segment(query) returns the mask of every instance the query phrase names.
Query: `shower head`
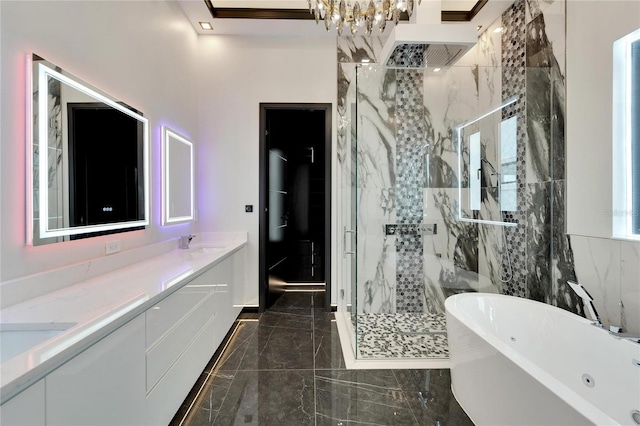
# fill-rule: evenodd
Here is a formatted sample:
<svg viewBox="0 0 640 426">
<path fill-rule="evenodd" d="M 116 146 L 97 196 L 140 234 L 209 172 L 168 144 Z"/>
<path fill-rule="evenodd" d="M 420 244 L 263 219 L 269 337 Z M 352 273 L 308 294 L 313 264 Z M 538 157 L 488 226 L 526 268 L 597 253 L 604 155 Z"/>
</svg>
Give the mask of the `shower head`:
<svg viewBox="0 0 640 426">
<path fill-rule="evenodd" d="M 454 64 L 472 47 L 477 43 L 477 28 L 470 24 L 400 24 L 394 27 L 382 51 L 382 63 L 385 67 L 395 69 L 405 69 L 446 68 Z"/>
</svg>

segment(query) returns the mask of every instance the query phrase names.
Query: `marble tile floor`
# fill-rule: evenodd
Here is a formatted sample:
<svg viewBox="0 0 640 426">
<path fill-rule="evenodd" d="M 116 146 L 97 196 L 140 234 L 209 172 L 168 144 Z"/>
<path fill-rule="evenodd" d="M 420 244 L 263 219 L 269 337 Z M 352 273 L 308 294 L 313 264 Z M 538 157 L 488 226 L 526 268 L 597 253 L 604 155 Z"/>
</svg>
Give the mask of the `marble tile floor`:
<svg viewBox="0 0 640 426">
<path fill-rule="evenodd" d="M 357 315 L 356 333 L 357 337 L 358 359 L 364 359 L 397 358 L 401 359 L 414 358 L 449 359 L 446 329 L 446 319 L 444 314 L 375 313 L 362 313 Z"/>
<path fill-rule="evenodd" d="M 236 322 L 235 332 L 224 349 L 214 356 L 173 420 L 171 426 L 185 425 L 202 426 L 206 425 L 321 426 L 383 425 L 406 426 L 429 425 L 474 426 L 451 394 L 449 370 L 347 370 L 344 363 L 334 315 L 322 310 L 323 293 L 286 293 L 271 309 L 248 320 L 242 319 Z"/>
</svg>

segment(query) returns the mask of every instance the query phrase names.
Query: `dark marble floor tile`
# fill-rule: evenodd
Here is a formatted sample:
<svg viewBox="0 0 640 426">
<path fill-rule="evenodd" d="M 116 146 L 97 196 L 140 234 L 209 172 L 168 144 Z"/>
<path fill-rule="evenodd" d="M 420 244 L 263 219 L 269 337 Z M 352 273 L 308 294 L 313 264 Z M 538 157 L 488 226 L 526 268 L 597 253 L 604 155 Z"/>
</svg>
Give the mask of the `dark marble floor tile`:
<svg viewBox="0 0 640 426">
<path fill-rule="evenodd" d="M 312 293 L 312 300 L 313 306 L 312 304 L 313 309 L 325 309 L 326 305 L 326 303 L 325 299 L 326 295 L 325 291 L 321 291 Z"/>
<path fill-rule="evenodd" d="M 316 417 L 317 425 L 358 424 L 393 425 L 409 426 L 418 424 L 409 404 L 392 371 L 388 370 L 316 370 Z"/>
<path fill-rule="evenodd" d="M 471 421 L 455 399 L 451 390 L 450 369 L 437 369 L 435 370 L 393 370 L 399 385 L 403 391 L 416 418 L 420 425 L 463 426 L 474 426 Z"/>
<path fill-rule="evenodd" d="M 346 368 L 341 346 L 340 339 L 338 334 L 337 325 L 334 323 L 331 331 L 314 331 L 315 355 L 315 369 L 342 369 Z"/>
<path fill-rule="evenodd" d="M 333 329 L 333 325 L 335 325 L 335 314 L 331 312 L 332 313 L 327 313 L 322 310 L 314 309 L 313 314 L 313 326 L 315 332 L 331 332 Z"/>
<path fill-rule="evenodd" d="M 259 327 L 249 343 L 242 361 L 239 366 L 240 370 L 297 369 L 313 369 L 313 335 L 311 329 L 307 330 L 271 327 Z"/>
<path fill-rule="evenodd" d="M 258 322 L 252 321 L 241 321 L 235 334 L 229 342 L 227 347 L 217 364 L 216 369 L 219 371 L 235 371 L 239 366 L 252 338 L 258 329 Z M 210 371 L 213 366 L 209 365 L 205 371 L 206 372 Z"/>
<path fill-rule="evenodd" d="M 234 377 L 233 373 L 224 373 L 212 374 L 208 379 L 204 387 L 185 418 L 184 424 L 194 426 L 201 426 L 217 424 L 216 419 Z"/>
<path fill-rule="evenodd" d="M 237 372 L 231 384 L 217 416 L 213 424 L 222 426 L 231 425 L 314 425 L 314 381 L 313 370 L 291 370 L 289 371 L 241 371 Z"/>
<path fill-rule="evenodd" d="M 314 293 L 306 292 L 287 292 L 282 295 L 269 309 L 269 311 L 279 311 L 291 309 L 312 309 L 312 299 Z"/>
<path fill-rule="evenodd" d="M 290 310 L 286 312 L 267 311 L 262 314 L 259 324 L 262 327 L 273 327 L 307 330 L 312 330 L 312 321 L 313 319 L 311 310 L 303 310 L 297 309 L 295 310 Z"/>
</svg>

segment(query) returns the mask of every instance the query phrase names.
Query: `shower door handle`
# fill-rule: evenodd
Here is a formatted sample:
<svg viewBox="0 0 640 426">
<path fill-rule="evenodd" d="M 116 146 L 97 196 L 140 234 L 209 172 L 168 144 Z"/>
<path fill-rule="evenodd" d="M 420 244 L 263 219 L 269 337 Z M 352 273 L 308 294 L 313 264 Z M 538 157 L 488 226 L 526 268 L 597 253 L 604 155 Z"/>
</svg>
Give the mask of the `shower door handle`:
<svg viewBox="0 0 640 426">
<path fill-rule="evenodd" d="M 354 255 L 357 253 L 354 251 L 346 251 L 346 246 L 347 234 L 355 234 L 356 230 L 347 230 L 345 225 L 344 227 L 343 225 L 343 257 L 345 257 L 348 255 Z"/>
</svg>

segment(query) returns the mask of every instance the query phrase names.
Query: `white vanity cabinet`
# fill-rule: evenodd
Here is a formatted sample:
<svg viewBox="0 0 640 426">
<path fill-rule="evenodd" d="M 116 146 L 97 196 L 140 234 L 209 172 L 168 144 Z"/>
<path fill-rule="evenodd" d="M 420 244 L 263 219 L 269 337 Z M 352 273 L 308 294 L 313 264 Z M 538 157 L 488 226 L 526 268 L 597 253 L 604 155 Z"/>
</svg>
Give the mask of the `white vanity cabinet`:
<svg viewBox="0 0 640 426">
<path fill-rule="evenodd" d="M 46 425 L 112 425 L 145 424 L 144 406 L 145 402 L 145 365 L 144 352 L 145 324 L 143 316 L 138 316 L 46 376 Z"/>
<path fill-rule="evenodd" d="M 5 426 L 40 426 L 45 424 L 45 385 L 44 380 L 40 380 L 0 407 L 0 425 Z"/>
<path fill-rule="evenodd" d="M 232 271 L 232 261 L 236 253 L 212 268 L 146 312 L 147 328 L 147 416 L 149 424 L 168 424 L 233 323 L 239 312 L 233 309 L 231 298 L 233 282 Z"/>
<path fill-rule="evenodd" d="M 212 266 L 196 272 L 196 276 L 179 288 L 61 365 L 34 384 L 0 406 L 0 425 L 160 425 L 169 423 L 204 369 L 242 309 L 233 305 L 233 291 L 236 286 L 244 287 L 244 274 L 238 274 L 244 261 L 244 249 L 241 247 Z"/>
</svg>

